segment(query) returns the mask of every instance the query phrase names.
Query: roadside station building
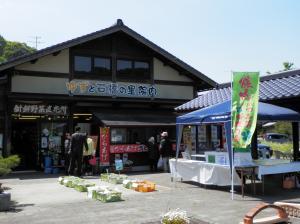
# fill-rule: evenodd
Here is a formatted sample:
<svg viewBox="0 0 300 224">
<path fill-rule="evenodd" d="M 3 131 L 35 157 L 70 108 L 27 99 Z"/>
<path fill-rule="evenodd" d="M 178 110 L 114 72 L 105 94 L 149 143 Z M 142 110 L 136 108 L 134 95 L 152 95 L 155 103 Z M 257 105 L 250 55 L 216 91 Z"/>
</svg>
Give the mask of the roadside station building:
<svg viewBox="0 0 300 224">
<path fill-rule="evenodd" d="M 110 164 L 117 157 L 129 159 L 133 161 L 135 166 L 141 166 L 147 164 L 146 143 L 150 136 L 157 136 L 162 131 L 168 131 L 171 138 L 175 138 L 175 121 L 174 108 L 196 97 L 198 91 L 212 88 L 217 85 L 214 81 L 134 31 L 123 24 L 122 20 L 118 20 L 116 24 L 105 29 L 70 40 L 6 62 L 0 65 L 0 148 L 3 155 L 14 154 L 19 154 L 22 158 L 21 168 L 26 169 L 36 169 L 41 167 L 44 155 L 51 155 L 57 165 L 62 161 L 64 135 L 68 132 L 73 132 L 74 127 L 78 125 L 86 132 L 95 139 L 95 146 L 100 154 L 102 164 Z"/>
</svg>

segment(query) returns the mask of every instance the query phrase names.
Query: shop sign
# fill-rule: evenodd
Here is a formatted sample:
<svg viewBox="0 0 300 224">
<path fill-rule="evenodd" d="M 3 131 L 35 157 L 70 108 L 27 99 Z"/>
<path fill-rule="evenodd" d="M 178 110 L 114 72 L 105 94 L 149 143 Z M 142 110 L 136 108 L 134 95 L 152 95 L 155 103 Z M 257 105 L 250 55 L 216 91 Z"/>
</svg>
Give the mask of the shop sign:
<svg viewBox="0 0 300 224">
<path fill-rule="evenodd" d="M 108 166 L 110 163 L 109 155 L 110 151 L 110 129 L 107 127 L 101 127 L 100 130 L 100 166 Z"/>
<path fill-rule="evenodd" d="M 71 81 L 66 83 L 66 87 L 68 91 L 72 94 L 79 95 L 85 95 L 108 96 L 131 97 L 152 97 L 150 98 L 156 97 L 158 93 L 156 87 L 152 85 L 146 84 L 124 84 L 108 82 L 90 81 Z"/>
<path fill-rule="evenodd" d="M 147 152 L 148 150 L 148 149 L 145 145 L 139 144 L 125 144 L 123 145 L 111 145 L 110 148 L 110 153 L 128 153 L 143 152 Z"/>
<path fill-rule="evenodd" d="M 13 110 L 14 113 L 25 114 L 39 114 L 58 115 L 67 115 L 67 106 L 63 105 L 46 105 L 28 104 L 15 104 Z"/>
</svg>

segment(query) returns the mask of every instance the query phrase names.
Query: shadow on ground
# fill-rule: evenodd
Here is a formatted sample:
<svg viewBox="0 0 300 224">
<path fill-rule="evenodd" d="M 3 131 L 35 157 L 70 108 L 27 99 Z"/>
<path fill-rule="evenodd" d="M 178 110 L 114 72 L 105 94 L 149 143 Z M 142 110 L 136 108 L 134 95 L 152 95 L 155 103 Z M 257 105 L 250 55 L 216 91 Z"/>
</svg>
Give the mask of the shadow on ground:
<svg viewBox="0 0 300 224">
<path fill-rule="evenodd" d="M 19 203 L 15 201 L 11 201 L 11 205 L 9 210 L 5 212 L 10 213 L 17 213 L 23 211 L 24 208 L 30 206 L 34 206 L 34 204 L 19 204 Z"/>
</svg>

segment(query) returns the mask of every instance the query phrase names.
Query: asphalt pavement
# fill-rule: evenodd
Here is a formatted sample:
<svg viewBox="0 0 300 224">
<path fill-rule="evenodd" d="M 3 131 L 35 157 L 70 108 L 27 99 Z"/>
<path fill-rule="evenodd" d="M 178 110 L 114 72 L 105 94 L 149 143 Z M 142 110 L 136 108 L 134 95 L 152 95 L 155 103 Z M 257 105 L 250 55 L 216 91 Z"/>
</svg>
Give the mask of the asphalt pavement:
<svg viewBox="0 0 300 224">
<path fill-rule="evenodd" d="M 179 208 L 186 211 L 195 223 L 214 223 L 231 224 L 240 222 L 248 211 L 262 201 L 272 203 L 275 201 L 290 201 L 296 203 L 300 203 L 300 189 L 288 190 L 284 190 L 280 188 L 266 189 L 265 195 L 262 195 L 257 185 L 258 190 L 257 195 L 252 195 L 250 188 L 246 188 L 246 195 L 243 199 L 238 188 L 234 195 L 234 200 L 231 199 L 231 194 L 228 187 L 206 187 L 190 182 L 171 182 L 170 173 L 134 173 L 130 174 L 130 178 L 146 179 L 157 183 L 157 192 L 142 193 L 123 188 L 121 185 L 111 185 L 122 191 L 123 202 L 104 203 L 87 198 L 87 194 L 78 192 L 73 189 L 62 186 L 57 181 L 58 175 L 47 175 L 37 172 L 31 173 L 14 173 L 0 180 L 12 195 L 12 209 L 7 212 L 0 212 L 0 224 L 22 224 L 26 223 L 35 224 L 48 224 L 56 223 L 71 224 L 84 223 L 135 224 L 159 223 L 161 216 L 171 209 Z M 110 184 L 100 181 L 98 176 L 86 176 L 85 178 L 99 185 L 110 185 Z M 300 220 L 293 220 L 293 223 L 300 223 Z"/>
</svg>

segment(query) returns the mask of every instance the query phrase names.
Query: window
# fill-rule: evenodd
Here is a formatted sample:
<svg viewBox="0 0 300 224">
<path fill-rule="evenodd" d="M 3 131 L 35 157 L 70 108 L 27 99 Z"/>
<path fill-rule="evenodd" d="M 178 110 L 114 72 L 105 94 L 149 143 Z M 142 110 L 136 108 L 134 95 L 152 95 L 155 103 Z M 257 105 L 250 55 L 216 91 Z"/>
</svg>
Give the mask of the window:
<svg viewBox="0 0 300 224">
<path fill-rule="evenodd" d="M 127 142 L 127 132 L 125 128 L 112 128 L 111 131 L 111 143 L 114 144 L 126 144 Z"/>
<path fill-rule="evenodd" d="M 148 62 L 138 61 L 134 61 L 134 74 L 141 77 L 147 77 L 149 74 L 149 67 L 150 67 Z"/>
<path fill-rule="evenodd" d="M 92 68 L 92 62 L 91 57 L 81 56 L 75 56 L 74 59 L 74 68 L 75 72 L 91 72 Z"/>
<path fill-rule="evenodd" d="M 102 75 L 111 75 L 111 60 L 108 58 L 95 57 L 94 60 L 94 73 Z"/>
<path fill-rule="evenodd" d="M 148 78 L 150 74 L 150 67 L 149 62 L 144 61 L 126 60 L 122 59 L 118 59 L 117 62 L 117 75 L 119 75 L 119 77 L 129 76 L 131 78 Z"/>
<path fill-rule="evenodd" d="M 117 74 L 120 75 L 130 75 L 132 72 L 133 68 L 132 61 L 128 60 L 117 60 Z"/>
</svg>

